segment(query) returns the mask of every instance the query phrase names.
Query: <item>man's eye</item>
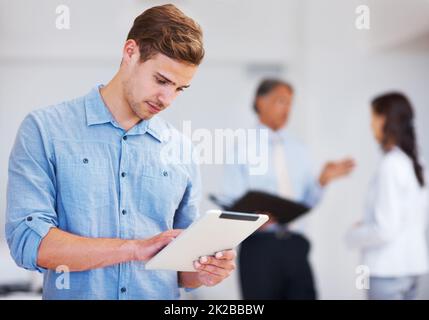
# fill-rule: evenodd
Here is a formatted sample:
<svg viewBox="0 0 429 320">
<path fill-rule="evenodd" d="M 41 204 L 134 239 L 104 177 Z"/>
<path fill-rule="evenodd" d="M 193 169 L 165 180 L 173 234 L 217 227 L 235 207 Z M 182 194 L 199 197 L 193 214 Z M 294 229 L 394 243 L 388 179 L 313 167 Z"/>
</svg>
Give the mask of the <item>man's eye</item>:
<svg viewBox="0 0 429 320">
<path fill-rule="evenodd" d="M 179 92 L 183 92 L 184 90 L 184 88 L 178 88 L 177 91 Z"/>
<path fill-rule="evenodd" d="M 156 79 L 157 83 L 164 85 L 168 83 L 164 80 L 157 78 Z"/>
</svg>

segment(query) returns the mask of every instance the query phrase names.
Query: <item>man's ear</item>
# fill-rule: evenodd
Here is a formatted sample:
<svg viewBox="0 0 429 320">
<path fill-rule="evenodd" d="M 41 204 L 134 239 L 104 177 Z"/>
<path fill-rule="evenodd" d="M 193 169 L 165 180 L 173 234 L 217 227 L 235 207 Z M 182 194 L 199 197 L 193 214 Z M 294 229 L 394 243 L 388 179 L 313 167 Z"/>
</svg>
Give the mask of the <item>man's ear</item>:
<svg viewBox="0 0 429 320">
<path fill-rule="evenodd" d="M 130 39 L 125 42 L 123 50 L 123 54 L 122 63 L 128 64 L 132 59 L 133 57 L 137 56 L 138 60 L 140 57 L 139 47 L 135 40 L 131 39 Z"/>
<path fill-rule="evenodd" d="M 261 106 L 264 102 L 263 96 L 260 96 L 256 98 L 255 103 L 255 111 L 259 114 L 260 114 Z"/>
</svg>

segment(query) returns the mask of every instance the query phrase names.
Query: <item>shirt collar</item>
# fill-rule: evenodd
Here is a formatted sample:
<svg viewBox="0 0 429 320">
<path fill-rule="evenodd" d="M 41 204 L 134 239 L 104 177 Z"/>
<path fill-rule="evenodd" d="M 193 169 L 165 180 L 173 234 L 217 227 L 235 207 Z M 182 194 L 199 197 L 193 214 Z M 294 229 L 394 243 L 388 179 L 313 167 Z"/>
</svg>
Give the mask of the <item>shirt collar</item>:
<svg viewBox="0 0 429 320">
<path fill-rule="evenodd" d="M 100 88 L 104 85 L 96 85 L 85 98 L 86 121 L 88 126 L 107 123 L 111 123 L 116 127 L 120 128 L 105 104 L 100 93 Z M 127 132 L 128 135 L 139 135 L 148 133 L 160 142 L 163 142 L 164 138 L 163 136 L 164 132 L 167 128 L 163 120 L 156 116 L 149 120 L 142 120 Z"/>
<path fill-rule="evenodd" d="M 99 124 L 107 123 L 109 122 L 113 122 L 113 117 L 104 102 L 102 98 L 99 90 L 103 85 L 98 85 L 90 91 L 90 92 L 85 98 L 85 102 L 86 120 L 88 126 Z"/>
<path fill-rule="evenodd" d="M 269 141 L 272 142 L 280 140 L 278 139 L 285 141 L 287 138 L 289 134 L 288 135 L 288 130 L 285 125 L 283 128 L 282 128 L 276 131 L 273 130 L 269 127 L 260 122 L 258 122 L 257 127 L 257 129 L 261 130 L 267 130 L 268 132 Z"/>
<path fill-rule="evenodd" d="M 163 142 L 166 138 L 167 131 L 168 129 L 165 122 L 160 118 L 157 116 L 155 116 L 146 122 L 148 122 L 147 132 L 150 134 L 160 142 Z"/>
<path fill-rule="evenodd" d="M 153 137 L 160 142 L 164 142 L 166 138 L 165 135 L 168 128 L 163 120 L 157 116 L 155 116 L 150 119 L 141 121 L 128 131 L 127 135 L 139 135 L 143 134 L 148 133 Z"/>
</svg>

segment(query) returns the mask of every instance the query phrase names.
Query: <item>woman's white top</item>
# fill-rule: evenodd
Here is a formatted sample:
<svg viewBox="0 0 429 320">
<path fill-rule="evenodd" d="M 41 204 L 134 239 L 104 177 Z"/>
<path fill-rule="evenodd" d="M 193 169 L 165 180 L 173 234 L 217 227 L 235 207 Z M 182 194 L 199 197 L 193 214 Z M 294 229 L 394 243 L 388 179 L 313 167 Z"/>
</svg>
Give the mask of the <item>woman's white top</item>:
<svg viewBox="0 0 429 320">
<path fill-rule="evenodd" d="M 369 267 L 371 276 L 388 277 L 396 277 L 422 274 L 428 272 L 428 251 L 426 235 L 426 231 L 429 206 L 428 188 L 420 186 L 416 177 L 412 161 L 400 148 L 395 148 L 384 155 L 376 174 L 368 190 L 367 206 L 363 223 L 351 229 L 347 236 L 347 241 L 350 246 L 361 249 L 363 256 L 363 264 Z"/>
</svg>

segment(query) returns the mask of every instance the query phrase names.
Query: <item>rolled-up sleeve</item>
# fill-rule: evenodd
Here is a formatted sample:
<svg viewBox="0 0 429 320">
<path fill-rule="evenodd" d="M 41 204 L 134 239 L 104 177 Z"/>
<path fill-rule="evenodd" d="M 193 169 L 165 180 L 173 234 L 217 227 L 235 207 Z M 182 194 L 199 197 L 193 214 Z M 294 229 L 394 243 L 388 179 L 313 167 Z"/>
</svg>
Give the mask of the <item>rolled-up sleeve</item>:
<svg viewBox="0 0 429 320">
<path fill-rule="evenodd" d="M 36 113 L 31 113 L 25 118 L 20 127 L 9 159 L 7 194 L 6 219 L 5 231 L 8 245 L 12 256 L 17 265 L 29 270 L 37 270 L 43 273 L 44 269 L 37 265 L 38 249 L 41 241 L 52 227 L 58 226 L 55 207 L 56 191 L 55 168 L 49 143 L 49 135 Z"/>
</svg>

